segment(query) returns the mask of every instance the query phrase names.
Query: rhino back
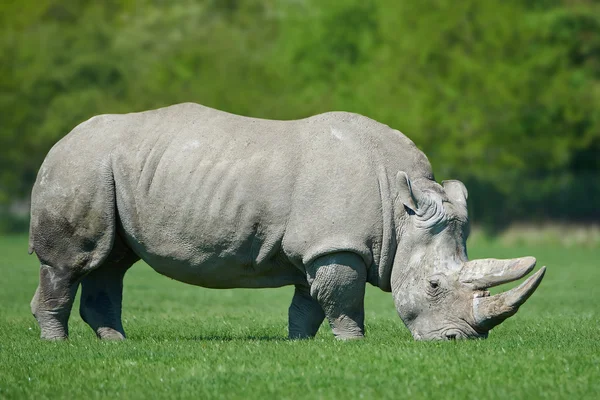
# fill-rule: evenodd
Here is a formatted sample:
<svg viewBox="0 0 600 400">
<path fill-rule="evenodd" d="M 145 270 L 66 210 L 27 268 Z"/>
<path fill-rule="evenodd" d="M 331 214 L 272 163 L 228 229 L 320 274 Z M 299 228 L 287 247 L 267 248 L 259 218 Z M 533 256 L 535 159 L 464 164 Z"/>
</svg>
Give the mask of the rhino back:
<svg viewBox="0 0 600 400">
<path fill-rule="evenodd" d="M 182 104 L 148 112 L 97 117 L 79 127 L 74 135 L 87 144 L 88 155 L 77 155 L 92 160 L 109 157 L 116 196 L 117 213 L 125 236 L 133 250 L 158 271 L 179 280 L 208 287 L 252 287 L 279 286 L 303 281 L 302 267 L 316 257 L 329 252 L 348 250 L 360 254 L 369 265 L 378 263 L 383 239 L 381 172 L 393 175 L 401 168 L 414 176 L 428 176 L 432 172 L 425 157 L 404 135 L 365 117 L 348 113 L 329 113 L 294 121 L 271 121 L 237 116 L 194 104 Z M 81 184 L 94 184 L 93 179 Z"/>
</svg>

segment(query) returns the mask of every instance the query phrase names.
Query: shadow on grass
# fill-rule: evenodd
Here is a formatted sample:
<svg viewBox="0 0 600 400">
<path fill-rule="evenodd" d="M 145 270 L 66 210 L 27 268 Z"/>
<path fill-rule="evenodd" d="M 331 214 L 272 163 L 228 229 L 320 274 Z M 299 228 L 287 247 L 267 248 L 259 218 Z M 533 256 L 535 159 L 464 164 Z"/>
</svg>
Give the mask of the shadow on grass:
<svg viewBox="0 0 600 400">
<path fill-rule="evenodd" d="M 225 342 L 236 341 L 262 341 L 266 342 L 275 341 L 287 341 L 291 340 L 286 336 L 272 335 L 243 335 L 245 334 L 237 335 L 213 334 L 208 334 L 204 335 L 199 335 L 188 337 L 184 337 L 180 339 L 194 341 L 221 341 Z"/>
<path fill-rule="evenodd" d="M 286 335 L 264 334 L 265 335 L 248 333 L 210 333 L 190 335 L 183 333 L 179 334 L 165 333 L 156 333 L 138 335 L 136 334 L 128 335 L 127 338 L 134 341 L 141 340 L 161 341 L 204 342 L 232 342 L 237 341 L 241 342 L 248 341 L 246 342 L 256 341 L 263 342 L 292 341 Z"/>
</svg>

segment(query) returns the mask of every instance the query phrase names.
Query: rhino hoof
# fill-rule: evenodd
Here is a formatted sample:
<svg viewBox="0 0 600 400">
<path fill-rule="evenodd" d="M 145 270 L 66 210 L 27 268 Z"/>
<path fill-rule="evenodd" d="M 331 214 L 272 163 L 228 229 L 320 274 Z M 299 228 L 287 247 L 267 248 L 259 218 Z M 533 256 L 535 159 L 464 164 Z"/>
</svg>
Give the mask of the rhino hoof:
<svg viewBox="0 0 600 400">
<path fill-rule="evenodd" d="M 104 340 L 124 340 L 126 336 L 122 333 L 115 330 L 111 328 L 99 328 L 97 332 L 97 335 L 99 339 Z"/>
</svg>

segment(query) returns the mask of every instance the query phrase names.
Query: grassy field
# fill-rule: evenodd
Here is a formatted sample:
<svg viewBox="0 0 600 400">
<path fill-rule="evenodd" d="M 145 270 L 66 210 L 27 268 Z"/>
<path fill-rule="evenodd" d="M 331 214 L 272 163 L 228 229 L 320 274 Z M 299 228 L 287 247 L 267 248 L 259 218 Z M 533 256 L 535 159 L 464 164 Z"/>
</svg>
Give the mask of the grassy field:
<svg viewBox="0 0 600 400">
<path fill-rule="evenodd" d="M 27 256 L 27 237 L 2 237 L 0 243 L 0 398 L 191 398 L 440 398 L 532 399 L 537 398 L 600 398 L 600 249 L 520 246 L 506 247 L 485 240 L 470 247 L 470 257 L 510 257 L 533 254 L 548 269 L 544 282 L 518 314 L 493 330 L 488 340 L 427 343 L 414 342 L 396 314 L 390 295 L 369 286 L 366 299 L 367 339 L 355 342 L 341 342 L 334 340 L 328 326 L 323 326 L 316 339 L 305 341 L 286 341 L 287 311 L 293 288 L 262 290 L 212 290 L 194 287 L 162 277 L 143 264 L 135 265 L 125 278 L 124 323 L 129 339 L 124 342 L 100 342 L 79 317 L 76 304 L 70 321 L 71 340 L 58 343 L 40 342 L 38 327 L 29 310 L 29 302 L 37 284 L 37 265 L 35 256 Z"/>
</svg>

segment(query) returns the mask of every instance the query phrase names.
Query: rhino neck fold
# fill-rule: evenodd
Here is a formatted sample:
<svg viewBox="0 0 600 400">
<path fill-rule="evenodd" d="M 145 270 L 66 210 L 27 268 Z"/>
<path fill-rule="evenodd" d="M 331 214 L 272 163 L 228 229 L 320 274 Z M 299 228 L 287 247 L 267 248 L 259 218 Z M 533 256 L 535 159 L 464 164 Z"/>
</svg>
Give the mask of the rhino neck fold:
<svg viewBox="0 0 600 400">
<path fill-rule="evenodd" d="M 382 230 L 377 273 L 377 282 L 370 282 L 379 287 L 384 291 L 391 292 L 391 280 L 392 268 L 396 251 L 397 243 L 396 232 L 394 218 L 394 212 L 393 199 L 390 188 L 390 181 L 385 167 L 381 166 L 378 174 L 379 188 L 379 192 L 381 204 L 382 216 Z"/>
</svg>

